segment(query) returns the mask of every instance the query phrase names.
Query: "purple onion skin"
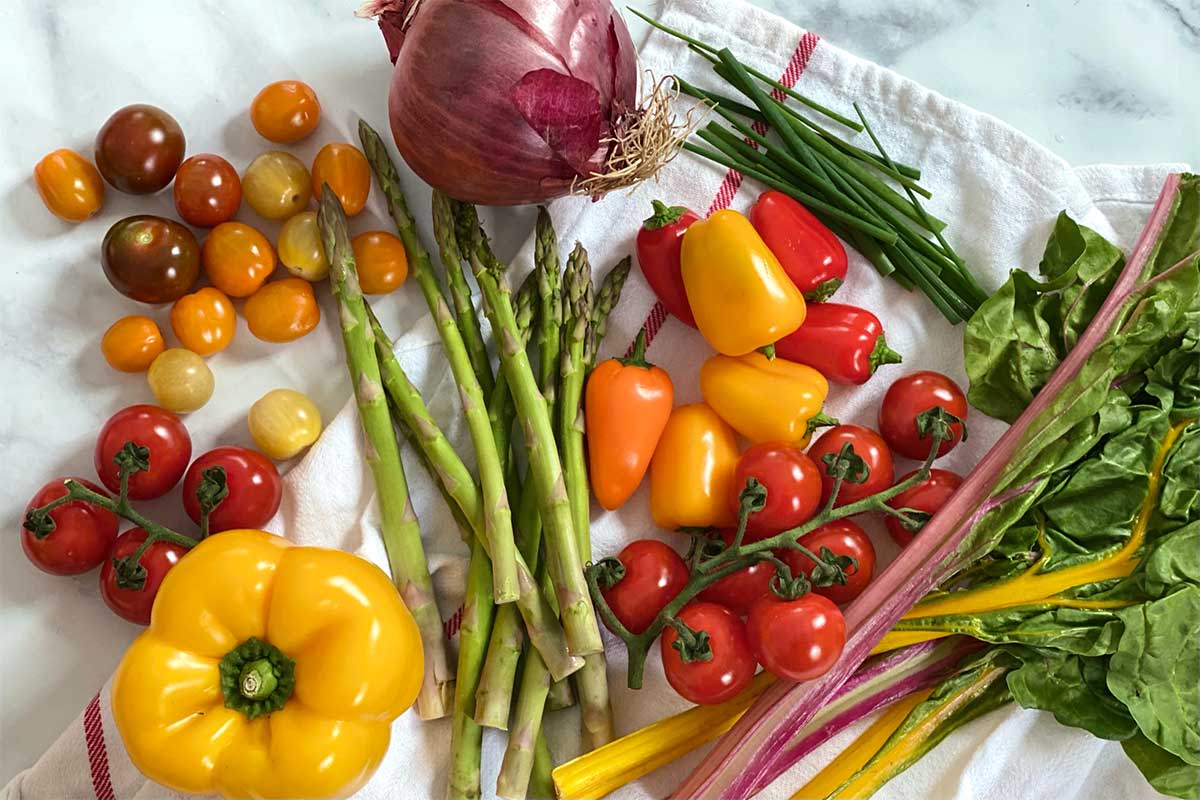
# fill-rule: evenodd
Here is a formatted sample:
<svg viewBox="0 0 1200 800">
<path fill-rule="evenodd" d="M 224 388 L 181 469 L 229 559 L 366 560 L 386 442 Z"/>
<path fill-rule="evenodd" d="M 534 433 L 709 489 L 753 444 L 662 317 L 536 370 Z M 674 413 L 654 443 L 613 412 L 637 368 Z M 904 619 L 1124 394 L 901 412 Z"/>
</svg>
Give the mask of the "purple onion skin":
<svg viewBox="0 0 1200 800">
<path fill-rule="evenodd" d="M 601 141 L 611 134 L 618 117 L 637 106 L 637 57 L 625 23 L 608 0 L 420 0 L 406 28 L 402 27 L 412 2 L 394 0 L 377 4 L 379 23 L 395 65 L 389 95 L 389 116 L 394 140 L 404 160 L 426 183 L 459 200 L 486 205 L 515 205 L 541 202 L 568 193 L 575 178 L 602 171 L 609 150 Z"/>
</svg>

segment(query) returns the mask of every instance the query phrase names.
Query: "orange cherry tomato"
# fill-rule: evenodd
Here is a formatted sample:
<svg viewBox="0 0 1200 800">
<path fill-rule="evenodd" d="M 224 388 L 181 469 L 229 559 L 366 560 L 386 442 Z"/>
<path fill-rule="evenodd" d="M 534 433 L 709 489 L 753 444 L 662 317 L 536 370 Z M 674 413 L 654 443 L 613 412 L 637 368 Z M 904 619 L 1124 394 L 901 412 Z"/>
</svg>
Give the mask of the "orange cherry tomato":
<svg viewBox="0 0 1200 800">
<path fill-rule="evenodd" d="M 226 295 L 238 298 L 250 296 L 260 288 L 275 268 L 276 260 L 275 253 L 268 239 L 253 227 L 240 222 L 225 222 L 216 226 L 209 234 L 201 249 L 201 261 L 209 280 Z"/>
<path fill-rule="evenodd" d="M 313 89 L 302 81 L 284 80 L 269 84 L 261 90 L 251 103 L 250 112 L 252 124 L 258 133 L 272 142 L 287 144 L 296 142 L 308 136 L 318 126 L 321 111 L 319 102 Z"/>
<path fill-rule="evenodd" d="M 351 242 L 359 281 L 362 291 L 367 294 L 386 294 L 398 288 L 406 279 L 408 272 L 407 256 L 402 241 L 397 237 L 384 231 L 368 231 L 355 236 Z"/>
<path fill-rule="evenodd" d="M 203 153 L 187 158 L 180 166 L 174 179 L 173 196 L 176 209 L 183 220 L 195 226 L 209 228 L 232 219 L 241 205 L 242 191 L 240 178 L 236 170 L 225 158 L 209 153 Z"/>
<path fill-rule="evenodd" d="M 34 168 L 34 175 L 38 191 L 47 209 L 60 218 L 70 222 L 80 222 L 96 214 L 102 206 L 105 192 L 104 185 L 99 172 L 93 164 L 77 153 L 68 149 L 58 149 L 43 157 Z"/>
<path fill-rule="evenodd" d="M 144 316 L 134 315 L 121 318 L 111 325 L 104 334 L 101 341 L 101 351 L 108 364 L 115 369 L 124 372 L 142 372 L 147 370 L 156 357 L 164 351 L 164 340 L 158 327 L 153 320 Z"/>
<path fill-rule="evenodd" d="M 243 315 L 253 336 L 265 341 L 279 343 L 295 340 L 310 332 L 320 321 L 320 310 L 311 284 L 302 278 L 290 277 L 265 284 L 247 300 L 243 308 Z"/>
<path fill-rule="evenodd" d="M 229 298 L 217 288 L 205 287 L 192 294 L 185 295 L 174 303 L 170 317 L 172 329 L 176 337 L 185 348 L 201 356 L 208 356 L 229 346 L 236 330 L 236 314 Z"/>
<path fill-rule="evenodd" d="M 324 184 L 328 183 L 340 201 L 347 216 L 353 216 L 361 212 L 365 205 L 369 192 L 371 180 L 370 166 L 362 152 L 351 144 L 332 143 L 324 146 L 315 157 L 311 171 L 313 196 L 319 199 Z"/>
</svg>

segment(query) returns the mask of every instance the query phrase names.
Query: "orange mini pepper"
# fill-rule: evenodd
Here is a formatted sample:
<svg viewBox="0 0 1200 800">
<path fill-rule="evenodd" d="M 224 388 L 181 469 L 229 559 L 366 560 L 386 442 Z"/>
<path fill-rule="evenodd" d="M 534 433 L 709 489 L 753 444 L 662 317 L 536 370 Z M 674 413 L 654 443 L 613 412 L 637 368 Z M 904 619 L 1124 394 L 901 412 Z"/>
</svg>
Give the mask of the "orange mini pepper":
<svg viewBox="0 0 1200 800">
<path fill-rule="evenodd" d="M 679 406 L 672 411 L 658 444 L 651 465 L 650 504 L 653 521 L 663 529 L 675 529 L 686 526 L 720 527 L 733 525 L 736 521 L 728 502 L 739 454 L 736 433 L 714 410 L 704 403 Z"/>
<path fill-rule="evenodd" d="M 777 357 L 770 359 L 761 353 L 754 352 L 740 357 L 719 355 L 710 357 L 701 368 L 700 383 L 705 400 L 723 420 L 744 436 L 755 442 L 782 442 L 802 446 L 806 444 L 814 428 L 820 425 L 836 424 L 820 412 L 829 389 L 826 379 L 813 368 Z"/>
</svg>

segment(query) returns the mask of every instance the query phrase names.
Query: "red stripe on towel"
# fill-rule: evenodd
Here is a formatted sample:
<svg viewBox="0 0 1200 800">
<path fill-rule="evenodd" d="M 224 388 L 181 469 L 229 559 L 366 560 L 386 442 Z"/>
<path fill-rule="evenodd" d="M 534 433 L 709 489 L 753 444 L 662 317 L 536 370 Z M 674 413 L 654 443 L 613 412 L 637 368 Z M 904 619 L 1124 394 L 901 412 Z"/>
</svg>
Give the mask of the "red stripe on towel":
<svg viewBox="0 0 1200 800">
<path fill-rule="evenodd" d="M 100 709 L 99 692 L 88 703 L 83 716 L 83 725 L 89 765 L 94 792 L 97 800 L 115 800 L 109 769 L 108 759 L 104 737 L 103 724 Z"/>
</svg>

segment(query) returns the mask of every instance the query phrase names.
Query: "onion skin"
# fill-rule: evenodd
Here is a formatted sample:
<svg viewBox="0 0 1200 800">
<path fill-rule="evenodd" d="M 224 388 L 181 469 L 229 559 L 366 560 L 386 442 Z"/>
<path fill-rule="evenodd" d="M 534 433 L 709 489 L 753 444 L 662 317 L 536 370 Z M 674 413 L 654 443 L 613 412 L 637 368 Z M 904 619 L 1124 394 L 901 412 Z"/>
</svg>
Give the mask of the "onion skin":
<svg viewBox="0 0 1200 800">
<path fill-rule="evenodd" d="M 369 3 L 364 11 L 377 15 L 395 66 L 389 96 L 389 115 L 394 140 L 404 160 L 426 182 L 457 200 L 486 205 L 517 205 L 543 201 L 569 193 L 575 179 L 603 171 L 609 147 L 605 141 L 624 113 L 637 110 L 637 55 L 624 22 L 607 0 L 418 0 Z"/>
</svg>

